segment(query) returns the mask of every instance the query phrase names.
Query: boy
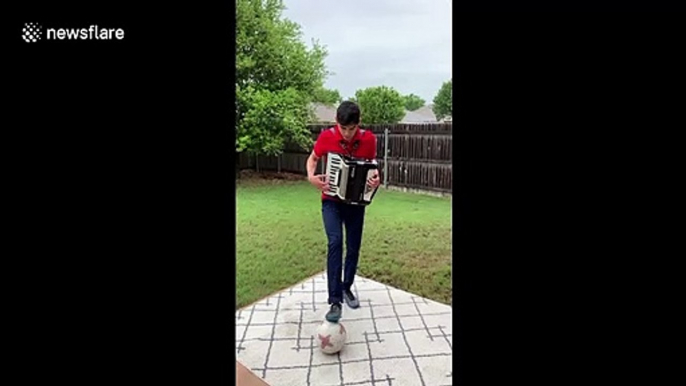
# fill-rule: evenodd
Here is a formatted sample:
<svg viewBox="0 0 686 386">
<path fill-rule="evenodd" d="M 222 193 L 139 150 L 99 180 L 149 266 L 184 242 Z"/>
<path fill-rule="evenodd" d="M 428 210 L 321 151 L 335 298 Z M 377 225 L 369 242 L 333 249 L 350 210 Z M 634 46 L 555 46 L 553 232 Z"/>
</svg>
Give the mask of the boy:
<svg viewBox="0 0 686 386">
<path fill-rule="evenodd" d="M 364 221 L 365 206 L 344 204 L 338 198 L 322 194 L 322 213 L 324 226 L 328 241 L 327 261 L 328 302 L 331 306 L 325 318 L 330 322 L 338 322 L 342 314 L 341 303 L 343 299 L 350 308 L 359 308 L 359 302 L 351 291 L 353 281 L 357 268 Z M 328 182 L 325 175 L 314 175 L 318 160 L 330 152 L 371 160 L 376 158 L 376 137 L 371 131 L 359 129 L 360 109 L 355 103 L 347 101 L 340 104 L 337 110 L 336 126 L 323 131 L 319 136 L 309 157 L 306 164 L 309 182 L 322 192 L 328 189 Z M 341 277 L 342 266 L 343 226 L 345 226 L 346 240 L 346 255 L 343 281 Z M 366 183 L 373 188 L 379 187 L 380 182 L 378 170 Z"/>
</svg>

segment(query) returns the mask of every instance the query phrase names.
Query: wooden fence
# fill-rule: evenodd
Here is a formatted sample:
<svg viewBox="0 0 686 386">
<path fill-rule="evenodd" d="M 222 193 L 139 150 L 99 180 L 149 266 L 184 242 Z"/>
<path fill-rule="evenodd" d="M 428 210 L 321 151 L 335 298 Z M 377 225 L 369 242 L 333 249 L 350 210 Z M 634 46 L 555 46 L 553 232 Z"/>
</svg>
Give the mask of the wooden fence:
<svg viewBox="0 0 686 386">
<path fill-rule="evenodd" d="M 428 124 L 371 125 L 363 127 L 377 135 L 377 161 L 382 171 L 382 180 L 387 186 L 431 191 L 443 193 L 452 193 L 452 123 L 434 123 Z M 239 154 L 239 168 L 266 171 L 274 171 L 295 173 L 306 175 L 305 163 L 312 149 L 304 149 L 292 144 L 288 144 L 283 154 L 278 157 L 257 156 L 244 153 Z M 331 126 L 329 125 L 309 125 L 314 141 L 321 131 Z M 324 171 L 324 163 L 320 161 L 319 170 Z"/>
</svg>

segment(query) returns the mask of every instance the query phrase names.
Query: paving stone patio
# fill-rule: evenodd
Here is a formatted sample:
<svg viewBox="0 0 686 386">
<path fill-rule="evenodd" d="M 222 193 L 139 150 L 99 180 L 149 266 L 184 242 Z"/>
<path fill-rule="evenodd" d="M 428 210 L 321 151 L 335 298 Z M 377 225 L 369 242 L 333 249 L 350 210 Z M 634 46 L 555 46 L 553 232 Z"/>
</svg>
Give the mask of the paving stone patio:
<svg viewBox="0 0 686 386">
<path fill-rule="evenodd" d="M 319 350 L 315 339 L 317 326 L 322 323 L 328 310 L 326 274 L 322 272 L 305 281 L 244 308 L 236 312 L 236 360 L 272 386 L 347 386 L 357 385 L 388 386 L 441 386 L 452 385 L 452 307 L 358 276 L 352 290 L 360 301 L 359 309 L 351 309 L 344 305 L 341 322 L 347 330 L 347 343 L 339 353 L 328 356 Z"/>
</svg>

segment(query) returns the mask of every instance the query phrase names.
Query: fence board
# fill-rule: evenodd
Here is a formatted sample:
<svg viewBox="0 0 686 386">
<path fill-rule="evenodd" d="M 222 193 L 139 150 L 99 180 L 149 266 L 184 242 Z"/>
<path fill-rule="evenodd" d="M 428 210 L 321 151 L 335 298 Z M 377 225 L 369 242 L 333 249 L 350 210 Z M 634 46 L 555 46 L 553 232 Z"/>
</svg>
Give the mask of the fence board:
<svg viewBox="0 0 686 386">
<path fill-rule="evenodd" d="M 394 160 L 388 159 L 388 181 L 389 185 L 413 187 L 413 188 L 422 187 L 430 190 L 434 188 L 443 191 L 452 191 L 452 164 L 441 164 L 425 162 L 410 162 L 402 160 Z"/>
</svg>

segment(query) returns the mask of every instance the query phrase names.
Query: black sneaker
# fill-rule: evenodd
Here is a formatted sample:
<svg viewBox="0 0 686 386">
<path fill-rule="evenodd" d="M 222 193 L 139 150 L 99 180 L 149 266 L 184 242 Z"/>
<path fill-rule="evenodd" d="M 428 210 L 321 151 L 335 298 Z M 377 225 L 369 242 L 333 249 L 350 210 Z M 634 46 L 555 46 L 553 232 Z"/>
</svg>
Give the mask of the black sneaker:
<svg viewBox="0 0 686 386">
<path fill-rule="evenodd" d="M 336 323 L 340 320 L 342 312 L 342 308 L 340 303 L 333 303 L 331 306 L 330 310 L 327 312 L 326 316 L 326 320 L 332 323 Z"/>
<path fill-rule="evenodd" d="M 343 293 L 343 297 L 345 302 L 349 307 L 354 309 L 359 307 L 359 302 L 355 297 L 353 293 L 349 290 L 344 290 Z"/>
</svg>

